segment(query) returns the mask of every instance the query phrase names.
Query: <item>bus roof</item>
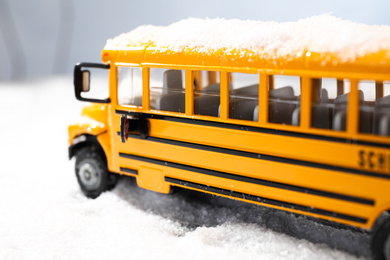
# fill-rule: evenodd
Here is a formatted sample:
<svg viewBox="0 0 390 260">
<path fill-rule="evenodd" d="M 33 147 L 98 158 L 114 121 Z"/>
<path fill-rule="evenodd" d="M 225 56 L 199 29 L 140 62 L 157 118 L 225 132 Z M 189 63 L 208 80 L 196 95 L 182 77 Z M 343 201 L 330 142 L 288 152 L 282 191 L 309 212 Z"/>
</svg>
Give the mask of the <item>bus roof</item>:
<svg viewBox="0 0 390 260">
<path fill-rule="evenodd" d="M 113 61 L 120 62 L 162 64 L 201 65 L 274 69 L 304 69 L 325 70 L 345 69 L 356 72 L 390 73 L 390 26 L 366 25 L 344 20 L 328 15 L 321 15 L 294 22 L 287 22 L 281 23 L 273 22 L 214 19 L 201 19 L 191 18 L 174 23 L 168 26 L 155 26 L 149 25 L 141 26 L 129 32 L 108 40 L 102 54 L 104 62 Z"/>
</svg>

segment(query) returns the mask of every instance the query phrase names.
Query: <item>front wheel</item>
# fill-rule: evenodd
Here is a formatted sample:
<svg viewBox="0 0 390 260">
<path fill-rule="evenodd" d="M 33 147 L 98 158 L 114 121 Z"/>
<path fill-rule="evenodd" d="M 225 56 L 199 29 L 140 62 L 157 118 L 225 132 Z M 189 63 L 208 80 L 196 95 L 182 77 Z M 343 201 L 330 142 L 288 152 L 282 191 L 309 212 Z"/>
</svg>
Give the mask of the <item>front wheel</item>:
<svg viewBox="0 0 390 260">
<path fill-rule="evenodd" d="M 387 216 L 374 232 L 372 240 L 372 250 L 374 258 L 374 259 L 379 260 L 390 260 L 390 216 Z"/>
<path fill-rule="evenodd" d="M 75 170 L 77 179 L 82 191 L 86 197 L 91 198 L 96 198 L 103 192 L 115 185 L 112 180 L 112 177 L 107 168 L 104 157 L 101 153 L 100 149 L 95 146 L 89 146 L 81 149 L 76 153 L 76 157 Z"/>
</svg>

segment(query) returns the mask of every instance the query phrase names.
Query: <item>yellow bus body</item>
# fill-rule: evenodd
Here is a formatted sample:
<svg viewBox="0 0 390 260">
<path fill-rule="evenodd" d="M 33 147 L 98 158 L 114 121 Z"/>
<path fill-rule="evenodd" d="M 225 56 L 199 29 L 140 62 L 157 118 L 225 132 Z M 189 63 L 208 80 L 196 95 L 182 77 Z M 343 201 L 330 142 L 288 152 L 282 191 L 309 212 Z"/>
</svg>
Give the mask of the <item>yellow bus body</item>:
<svg viewBox="0 0 390 260">
<path fill-rule="evenodd" d="M 385 211 L 390 210 L 390 137 L 358 133 L 357 128 L 359 118 L 352 112 L 358 109 L 356 81 L 363 80 L 390 81 L 390 59 L 387 50 L 364 56 L 352 61 L 345 61 L 331 54 L 303 53 L 277 58 L 249 50 L 234 50 L 227 53 L 222 49 L 207 53 L 191 50 L 180 52 L 148 45 L 140 45 L 123 48 L 106 47 L 101 54 L 103 62 L 110 65 L 109 74 L 109 89 L 110 103 L 87 108 L 83 114 L 85 121 L 69 127 L 69 145 L 73 146 L 75 138 L 82 135 L 94 135 L 106 153 L 108 169 L 112 172 L 136 177 L 139 187 L 163 193 L 169 193 L 172 186 L 195 190 L 266 206 L 367 229 L 372 228 L 378 217 Z M 310 127 L 310 104 L 305 101 L 310 93 L 309 79 L 318 77 L 345 78 L 351 80 L 351 87 L 346 131 L 332 131 Z M 299 75 L 302 80 L 301 126 L 277 124 L 268 122 L 268 75 Z M 170 112 L 150 109 L 149 68 L 159 68 L 185 70 L 185 113 Z M 259 121 L 231 120 L 228 115 L 228 76 L 229 72 L 257 73 L 260 77 L 259 94 Z M 219 118 L 194 114 L 193 101 L 192 70 L 205 70 L 221 72 L 221 109 Z M 119 106 L 117 96 L 117 66 L 142 67 L 143 89 L 142 106 Z M 121 143 L 120 128 L 121 115 L 136 116 L 141 114 L 146 115 L 150 130 L 146 139 L 130 136 L 126 143 Z"/>
</svg>

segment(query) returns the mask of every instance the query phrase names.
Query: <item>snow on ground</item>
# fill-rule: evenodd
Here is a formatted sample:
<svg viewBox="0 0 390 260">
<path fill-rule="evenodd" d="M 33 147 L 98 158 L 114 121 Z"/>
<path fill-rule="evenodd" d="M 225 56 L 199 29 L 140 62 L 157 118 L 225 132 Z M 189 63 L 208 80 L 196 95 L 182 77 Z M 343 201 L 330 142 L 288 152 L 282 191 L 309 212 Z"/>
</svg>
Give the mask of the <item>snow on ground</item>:
<svg viewBox="0 0 390 260">
<path fill-rule="evenodd" d="M 72 79 L 68 77 L 57 77 L 48 79 L 13 83 L 0 83 L 0 259 L 198 259 L 366 259 L 369 255 L 367 234 L 328 226 L 279 211 L 190 191 L 184 191 L 171 195 L 163 195 L 138 188 L 132 178 L 122 178 L 113 191 L 105 193 L 96 200 L 86 199 L 79 190 L 73 171 L 73 161 L 67 161 L 67 125 L 77 117 L 82 104 L 73 97 Z"/>
</svg>

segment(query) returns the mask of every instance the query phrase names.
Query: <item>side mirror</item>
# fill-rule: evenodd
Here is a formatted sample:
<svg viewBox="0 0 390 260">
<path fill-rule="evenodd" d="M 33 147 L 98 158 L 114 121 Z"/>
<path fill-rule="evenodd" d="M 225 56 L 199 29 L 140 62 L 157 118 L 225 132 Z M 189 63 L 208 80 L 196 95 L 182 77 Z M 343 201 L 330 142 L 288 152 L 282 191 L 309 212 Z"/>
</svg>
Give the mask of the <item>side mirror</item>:
<svg viewBox="0 0 390 260">
<path fill-rule="evenodd" d="M 74 69 L 74 83 L 75 95 L 78 100 L 82 101 L 98 103 L 109 103 L 111 102 L 110 98 L 107 98 L 103 99 L 83 97 L 80 93 L 85 93 L 90 91 L 91 83 L 90 85 L 91 74 L 89 70 L 84 70 L 84 68 L 102 69 L 106 69 L 106 70 L 110 68 L 110 64 L 88 63 L 77 63 Z M 107 90 L 109 86 L 107 84 Z"/>
<path fill-rule="evenodd" d="M 86 70 L 87 71 L 82 71 L 82 92 L 89 92 L 90 88 L 90 71 Z"/>
</svg>

